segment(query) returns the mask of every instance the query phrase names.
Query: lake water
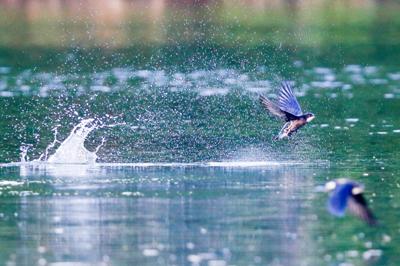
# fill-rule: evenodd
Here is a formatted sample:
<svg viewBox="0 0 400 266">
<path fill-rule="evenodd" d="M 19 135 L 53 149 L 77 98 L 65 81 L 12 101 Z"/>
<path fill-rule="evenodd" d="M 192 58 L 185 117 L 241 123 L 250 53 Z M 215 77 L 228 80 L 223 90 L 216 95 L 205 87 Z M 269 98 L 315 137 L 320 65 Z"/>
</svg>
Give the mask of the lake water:
<svg viewBox="0 0 400 266">
<path fill-rule="evenodd" d="M 0 1 L 0 265 L 191 265 L 195 266 L 256 265 L 341 265 L 400 265 L 400 165 L 398 161 L 400 154 L 400 6 L 390 1 L 380 4 L 360 1 L 353 3 L 241 1 L 128 1 L 69 2 L 60 1 Z M 317 117 L 289 140 L 273 141 L 283 123 L 269 117 L 258 103 L 259 94 L 273 97 L 282 79 L 291 80 L 304 111 L 312 111 Z M 327 195 L 320 188 L 330 179 L 347 177 L 365 184 L 365 197 L 381 224 L 377 227 L 370 227 L 352 216 L 332 217 L 326 210 Z"/>
</svg>

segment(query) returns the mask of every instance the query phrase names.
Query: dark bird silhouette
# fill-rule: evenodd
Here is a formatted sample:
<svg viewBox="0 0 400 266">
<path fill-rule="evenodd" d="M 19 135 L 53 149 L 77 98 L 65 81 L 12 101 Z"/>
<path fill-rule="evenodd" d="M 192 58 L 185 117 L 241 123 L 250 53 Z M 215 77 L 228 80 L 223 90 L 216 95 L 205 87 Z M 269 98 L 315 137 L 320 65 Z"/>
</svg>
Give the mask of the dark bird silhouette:
<svg viewBox="0 0 400 266">
<path fill-rule="evenodd" d="M 376 225 L 377 223 L 376 219 L 371 211 L 368 207 L 366 202 L 362 194 L 364 190 L 363 186 L 353 181 L 346 179 L 337 179 L 326 183 L 325 188 L 327 191 L 331 192 L 330 196 L 328 200 L 328 209 L 331 214 L 340 217 L 344 216 L 347 209 L 355 216 L 361 219 L 370 225 Z"/>
<path fill-rule="evenodd" d="M 275 139 L 282 139 L 290 136 L 306 124 L 310 122 L 315 118 L 314 114 L 310 113 L 303 113 L 301 109 L 300 105 L 297 100 L 293 93 L 291 86 L 286 82 L 282 82 L 279 94 L 278 102 L 276 104 L 264 96 L 260 95 L 259 99 L 264 108 L 268 111 L 273 115 L 286 121 L 278 136 L 275 137 Z"/>
</svg>

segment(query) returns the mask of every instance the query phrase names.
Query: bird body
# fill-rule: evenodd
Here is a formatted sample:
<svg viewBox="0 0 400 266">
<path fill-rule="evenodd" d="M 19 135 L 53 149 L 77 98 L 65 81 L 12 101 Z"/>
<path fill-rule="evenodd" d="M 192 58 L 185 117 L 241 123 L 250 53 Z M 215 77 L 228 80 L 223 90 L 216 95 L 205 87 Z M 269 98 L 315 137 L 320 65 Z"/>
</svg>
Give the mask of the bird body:
<svg viewBox="0 0 400 266">
<path fill-rule="evenodd" d="M 279 139 L 279 140 L 290 136 L 307 123 L 305 118 L 300 118 L 295 120 L 290 120 L 290 121 L 285 123 L 280 132 L 275 138 L 275 139 Z"/>
<path fill-rule="evenodd" d="M 351 214 L 363 220 L 367 223 L 371 225 L 376 225 L 376 220 L 372 212 L 368 207 L 363 195 L 364 187 L 356 182 L 346 179 L 338 179 L 328 182 L 325 186 L 326 190 L 331 192 L 330 196 L 328 200 L 328 209 L 331 214 L 336 216 L 341 217 L 345 215 L 346 210 L 349 210 Z"/>
<path fill-rule="evenodd" d="M 270 113 L 275 116 L 282 119 L 287 122 L 280 131 L 279 135 L 274 138 L 277 139 L 282 139 L 290 136 L 297 131 L 297 130 L 313 120 L 316 117 L 311 113 L 303 113 L 290 85 L 286 82 L 283 82 L 280 89 L 278 101 L 279 102 L 275 103 L 260 94 L 260 102 L 265 109 Z"/>
</svg>

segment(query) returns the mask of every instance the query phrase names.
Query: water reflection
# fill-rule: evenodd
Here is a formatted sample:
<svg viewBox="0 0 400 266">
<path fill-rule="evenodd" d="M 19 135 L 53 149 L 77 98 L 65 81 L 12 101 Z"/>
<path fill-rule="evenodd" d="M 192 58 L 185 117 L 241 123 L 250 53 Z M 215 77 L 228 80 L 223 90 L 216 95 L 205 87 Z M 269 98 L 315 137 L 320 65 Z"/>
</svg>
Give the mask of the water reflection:
<svg viewBox="0 0 400 266">
<path fill-rule="evenodd" d="M 116 171 L 109 169 L 99 175 L 91 174 L 91 178 L 77 179 L 71 177 L 73 181 L 58 180 L 51 169 L 51 176 L 35 175 L 32 171 L 26 178 L 30 181 L 41 180 L 40 185 L 27 186 L 38 196 L 17 196 L 17 201 L 8 203 L 6 209 L 15 208 L 16 215 L 6 211 L 6 219 L 0 219 L 0 224 L 11 223 L 16 233 L 6 243 L 15 243 L 14 249 L 0 256 L 14 259 L 17 265 L 27 265 L 27 257 L 49 262 L 92 263 L 99 264 L 128 265 L 134 263 L 140 265 L 208 265 L 226 265 L 230 263 L 252 265 L 271 263 L 282 265 L 293 265 L 304 257 L 304 243 L 311 246 L 309 232 L 315 220 L 309 209 L 312 198 L 306 193 L 314 188 L 313 169 L 294 169 L 288 167 L 253 170 L 193 168 L 187 169 L 121 169 Z M 52 190 L 52 196 L 43 196 L 41 190 Z"/>
</svg>

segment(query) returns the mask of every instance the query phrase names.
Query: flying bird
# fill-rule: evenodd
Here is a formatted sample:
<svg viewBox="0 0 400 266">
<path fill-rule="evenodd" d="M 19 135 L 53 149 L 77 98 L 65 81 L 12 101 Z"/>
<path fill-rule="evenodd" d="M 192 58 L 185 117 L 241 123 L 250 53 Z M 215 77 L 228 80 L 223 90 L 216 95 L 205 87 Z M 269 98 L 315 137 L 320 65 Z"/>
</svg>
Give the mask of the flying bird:
<svg viewBox="0 0 400 266">
<path fill-rule="evenodd" d="M 286 82 L 282 82 L 279 94 L 278 102 L 276 104 L 264 96 L 260 95 L 259 100 L 263 107 L 273 115 L 286 121 L 278 136 L 273 139 L 282 139 L 290 136 L 306 124 L 310 122 L 315 118 L 314 114 L 310 113 L 303 113 L 299 103 L 293 93 L 291 86 Z"/>
<path fill-rule="evenodd" d="M 364 188 L 362 185 L 355 182 L 351 180 L 340 178 L 326 183 L 325 187 L 326 191 L 330 192 L 330 196 L 328 200 L 328 209 L 331 214 L 340 217 L 344 216 L 347 209 L 355 216 L 361 219 L 370 225 L 376 225 L 377 221 L 375 217 L 369 208 L 368 209 L 367 203 L 363 195 Z"/>
</svg>

